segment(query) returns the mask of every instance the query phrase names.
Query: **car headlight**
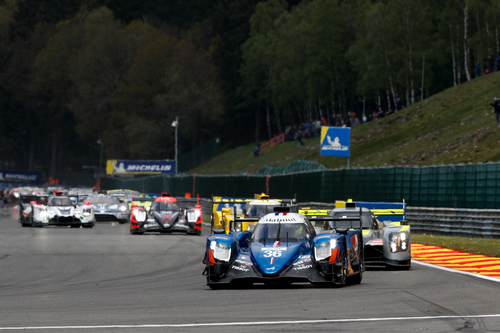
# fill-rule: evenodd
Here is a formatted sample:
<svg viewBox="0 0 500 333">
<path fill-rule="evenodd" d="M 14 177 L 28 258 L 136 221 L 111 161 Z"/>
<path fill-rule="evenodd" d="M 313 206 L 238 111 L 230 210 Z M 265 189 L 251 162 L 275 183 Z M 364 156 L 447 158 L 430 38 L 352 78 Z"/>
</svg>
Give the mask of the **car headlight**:
<svg viewBox="0 0 500 333">
<path fill-rule="evenodd" d="M 234 231 L 241 232 L 242 230 L 242 222 L 235 222 L 233 223 L 234 227 Z"/>
<path fill-rule="evenodd" d="M 16 192 L 12 195 L 14 195 L 14 197 L 19 198 L 19 194 Z"/>
<path fill-rule="evenodd" d="M 83 210 L 83 215 L 84 217 L 88 217 L 91 216 L 92 213 L 92 209 L 91 208 L 87 208 Z"/>
<path fill-rule="evenodd" d="M 231 255 L 231 249 L 230 245 L 223 243 L 212 241 L 210 247 L 213 252 L 214 256 L 215 259 L 223 261 L 229 262 Z"/>
<path fill-rule="evenodd" d="M 145 222 L 146 220 L 146 211 L 142 209 L 134 209 L 133 211 L 133 215 L 134 219 L 138 222 Z"/>
<path fill-rule="evenodd" d="M 188 222 L 189 222 L 193 223 L 198 221 L 201 215 L 201 213 L 199 210 L 195 209 L 196 210 L 191 210 L 187 211 L 187 217 L 186 215 Z"/>
<path fill-rule="evenodd" d="M 119 209 L 120 211 L 125 212 L 127 209 L 127 207 L 125 206 L 120 206 Z"/>
<path fill-rule="evenodd" d="M 323 260 L 329 258 L 331 255 L 332 251 L 336 246 L 336 241 L 335 239 L 331 239 L 331 240 L 315 244 L 315 257 L 317 261 Z"/>
<path fill-rule="evenodd" d="M 389 248 L 391 252 L 399 252 L 408 250 L 410 242 L 410 235 L 406 232 L 394 232 L 396 233 L 391 233 L 389 236 L 390 243 L 389 244 Z"/>
<path fill-rule="evenodd" d="M 46 218 L 48 215 L 48 213 L 45 207 L 39 207 L 35 206 L 35 209 L 38 211 L 38 215 L 42 218 Z"/>
</svg>

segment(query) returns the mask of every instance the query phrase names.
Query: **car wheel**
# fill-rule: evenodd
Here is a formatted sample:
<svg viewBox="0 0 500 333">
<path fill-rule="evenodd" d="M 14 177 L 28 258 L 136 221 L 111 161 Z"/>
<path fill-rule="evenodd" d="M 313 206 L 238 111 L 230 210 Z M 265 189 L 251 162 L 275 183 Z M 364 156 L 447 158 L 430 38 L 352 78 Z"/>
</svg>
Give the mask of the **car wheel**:
<svg viewBox="0 0 500 333">
<path fill-rule="evenodd" d="M 357 274 L 354 276 L 350 278 L 350 282 L 354 284 L 360 284 L 362 280 L 363 274 L 360 270 L 359 274 Z"/>
<path fill-rule="evenodd" d="M 345 255 L 342 261 L 341 275 L 339 279 L 334 283 L 334 287 L 339 288 L 345 286 L 347 280 L 348 268 L 348 264 L 346 256 Z"/>
<path fill-rule="evenodd" d="M 211 281 L 207 275 L 207 286 L 214 290 L 217 290 L 222 289 L 227 287 L 227 285 L 223 284 L 215 284 L 211 283 Z"/>
<path fill-rule="evenodd" d="M 207 282 L 207 284 L 211 289 L 216 290 L 224 289 L 225 287 L 224 285 L 214 284 L 208 284 Z"/>
<path fill-rule="evenodd" d="M 83 228 L 91 228 L 94 226 L 92 225 L 82 225 Z"/>
<path fill-rule="evenodd" d="M 70 228 L 78 228 L 81 226 L 77 225 L 70 225 Z"/>
</svg>

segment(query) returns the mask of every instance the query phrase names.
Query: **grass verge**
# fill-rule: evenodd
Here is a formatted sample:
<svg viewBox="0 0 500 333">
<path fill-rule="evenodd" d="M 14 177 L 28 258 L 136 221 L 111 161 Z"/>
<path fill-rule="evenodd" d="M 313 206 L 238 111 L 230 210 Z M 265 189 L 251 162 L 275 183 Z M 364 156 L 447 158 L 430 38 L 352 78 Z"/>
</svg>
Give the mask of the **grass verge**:
<svg viewBox="0 0 500 333">
<path fill-rule="evenodd" d="M 471 238 L 463 237 L 441 236 L 437 236 L 424 234 L 420 235 L 412 234 L 411 237 L 412 242 L 441 247 L 460 251 L 465 253 L 476 254 L 495 257 L 500 257 L 500 239 L 493 239 Z"/>
<path fill-rule="evenodd" d="M 499 93 L 500 73 L 493 73 L 449 89 L 430 97 L 386 118 L 353 127 L 351 133 L 351 152 L 350 163 L 352 167 L 373 167 L 389 165 L 418 166 L 446 164 L 495 162 L 500 160 L 500 130 L 497 126 L 493 109 L 490 104 Z M 278 146 L 266 152 L 259 159 L 253 156 L 253 144 L 242 146 L 229 150 L 188 172 L 202 174 L 234 174 L 239 172 L 252 173 L 266 165 L 279 167 L 284 166 L 298 159 L 316 160 L 328 168 L 345 168 L 347 164 L 346 158 L 320 156 L 320 138 L 304 140 L 305 146 L 297 147 L 297 142 L 289 142 Z"/>
</svg>

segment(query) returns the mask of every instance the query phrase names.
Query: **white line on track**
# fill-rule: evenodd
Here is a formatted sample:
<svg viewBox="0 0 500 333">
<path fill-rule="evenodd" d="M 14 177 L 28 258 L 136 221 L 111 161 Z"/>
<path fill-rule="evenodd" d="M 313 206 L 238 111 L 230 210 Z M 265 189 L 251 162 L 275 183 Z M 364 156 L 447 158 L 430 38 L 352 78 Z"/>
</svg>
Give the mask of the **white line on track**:
<svg viewBox="0 0 500 333">
<path fill-rule="evenodd" d="M 454 273 L 471 276 L 487 280 L 496 282 L 500 282 L 500 279 L 498 278 L 487 276 L 480 274 L 467 272 L 449 268 L 445 267 L 416 260 L 412 259 L 412 263 L 416 263 L 420 265 L 426 266 Z"/>
<path fill-rule="evenodd" d="M 361 322 L 398 321 L 423 320 L 463 319 L 468 318 L 499 318 L 500 314 L 491 314 L 489 315 L 471 315 L 437 316 L 413 317 L 372 318 L 344 319 L 307 320 L 287 321 L 274 321 L 252 322 L 239 322 L 217 323 L 174 324 L 126 325 L 107 325 L 85 326 L 51 326 L 29 327 L 0 327 L 0 330 L 51 330 L 62 329 L 66 330 L 73 329 L 102 329 L 125 328 L 166 328 L 201 327 L 236 326 L 277 325 L 304 324 L 314 324 L 337 323 L 341 323 L 346 322 L 350 323 Z"/>
</svg>

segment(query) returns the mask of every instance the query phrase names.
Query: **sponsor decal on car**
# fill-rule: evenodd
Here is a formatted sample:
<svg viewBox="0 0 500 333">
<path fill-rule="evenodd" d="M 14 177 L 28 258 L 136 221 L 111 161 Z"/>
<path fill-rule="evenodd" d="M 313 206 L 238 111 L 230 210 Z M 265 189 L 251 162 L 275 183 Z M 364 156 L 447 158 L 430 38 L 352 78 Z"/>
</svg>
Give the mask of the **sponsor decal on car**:
<svg viewBox="0 0 500 333">
<path fill-rule="evenodd" d="M 244 272 L 248 272 L 250 270 L 246 268 L 239 266 L 233 265 L 229 268 L 236 270 Z"/>
<path fill-rule="evenodd" d="M 314 267 L 310 264 L 306 265 L 302 265 L 297 267 L 293 267 L 293 270 L 298 271 L 298 270 L 302 270 Z"/>
</svg>

